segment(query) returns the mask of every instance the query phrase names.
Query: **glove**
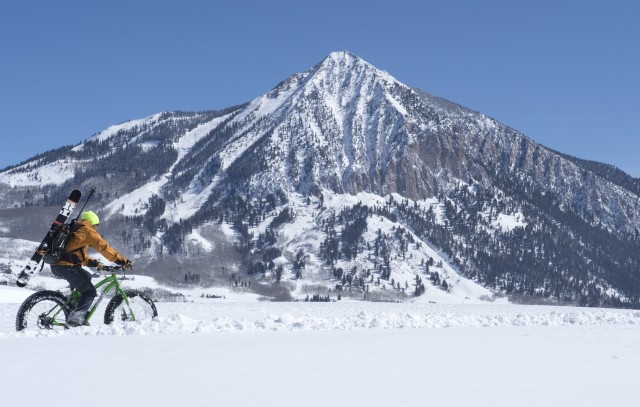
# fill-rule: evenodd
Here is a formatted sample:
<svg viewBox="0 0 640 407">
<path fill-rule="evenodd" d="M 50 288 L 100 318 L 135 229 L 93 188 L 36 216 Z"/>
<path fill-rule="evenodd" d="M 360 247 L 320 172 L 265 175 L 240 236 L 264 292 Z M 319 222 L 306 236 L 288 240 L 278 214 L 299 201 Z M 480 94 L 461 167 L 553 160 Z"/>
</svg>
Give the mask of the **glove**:
<svg viewBox="0 0 640 407">
<path fill-rule="evenodd" d="M 105 265 L 99 261 L 95 259 L 90 259 L 87 264 L 87 266 L 92 268 L 96 268 L 97 271 L 103 271 L 105 267 Z"/>
<path fill-rule="evenodd" d="M 129 270 L 133 268 L 133 264 L 130 260 L 126 259 L 122 260 L 117 260 L 116 263 L 117 264 L 121 266 L 122 266 L 123 270 Z"/>
</svg>

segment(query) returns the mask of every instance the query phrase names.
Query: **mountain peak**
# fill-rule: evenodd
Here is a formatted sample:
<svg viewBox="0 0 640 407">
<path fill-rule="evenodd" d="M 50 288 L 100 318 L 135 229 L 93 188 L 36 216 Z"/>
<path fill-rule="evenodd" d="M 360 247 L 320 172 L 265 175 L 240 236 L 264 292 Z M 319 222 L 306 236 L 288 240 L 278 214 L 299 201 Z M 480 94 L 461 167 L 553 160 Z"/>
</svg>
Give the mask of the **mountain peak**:
<svg viewBox="0 0 640 407">
<path fill-rule="evenodd" d="M 296 78 L 304 81 L 313 90 L 324 90 L 332 97 L 340 98 L 347 93 L 355 97 L 369 94 L 375 88 L 388 89 L 399 85 L 404 88 L 408 87 L 386 72 L 379 69 L 370 63 L 348 51 L 336 51 L 331 53 L 319 63 L 304 74 Z"/>
<path fill-rule="evenodd" d="M 350 64 L 356 62 L 366 62 L 361 58 L 348 51 L 335 51 L 330 53 L 323 61 L 324 62 L 329 61 Z"/>
<path fill-rule="evenodd" d="M 346 93 L 350 93 L 354 96 L 365 95 L 372 89 L 376 87 L 387 89 L 391 87 L 400 86 L 406 89 L 410 89 L 385 71 L 379 69 L 370 63 L 348 51 L 334 51 L 317 64 L 305 72 L 293 75 L 280 83 L 265 96 L 272 98 L 295 89 L 304 89 L 308 92 L 319 92 L 327 94 L 334 98 L 338 98 Z M 363 89 L 369 90 L 361 93 Z"/>
<path fill-rule="evenodd" d="M 391 77 L 388 73 L 382 71 L 360 57 L 348 51 L 335 51 L 330 54 L 315 67 L 320 71 L 326 71 L 326 70 L 347 72 L 349 71 L 366 72 Z"/>
</svg>

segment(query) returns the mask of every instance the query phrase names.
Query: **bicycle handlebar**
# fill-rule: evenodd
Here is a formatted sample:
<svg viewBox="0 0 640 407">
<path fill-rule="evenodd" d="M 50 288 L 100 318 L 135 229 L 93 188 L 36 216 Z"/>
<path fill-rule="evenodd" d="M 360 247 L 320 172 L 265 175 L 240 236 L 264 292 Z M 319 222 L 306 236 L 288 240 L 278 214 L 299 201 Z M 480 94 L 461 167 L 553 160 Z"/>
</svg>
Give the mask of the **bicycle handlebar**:
<svg viewBox="0 0 640 407">
<path fill-rule="evenodd" d="M 124 271 L 123 266 L 119 265 L 117 266 L 104 266 L 103 271 L 111 272 L 120 271 Z"/>
</svg>

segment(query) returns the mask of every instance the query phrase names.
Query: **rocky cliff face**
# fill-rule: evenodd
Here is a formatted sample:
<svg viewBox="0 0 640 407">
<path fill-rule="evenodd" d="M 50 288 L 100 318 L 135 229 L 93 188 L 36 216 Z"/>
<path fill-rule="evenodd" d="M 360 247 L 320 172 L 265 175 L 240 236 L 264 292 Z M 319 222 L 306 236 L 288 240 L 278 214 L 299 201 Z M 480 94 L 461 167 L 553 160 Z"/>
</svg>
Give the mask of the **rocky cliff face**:
<svg viewBox="0 0 640 407">
<path fill-rule="evenodd" d="M 396 193 L 414 200 L 426 199 L 451 189 L 459 180 L 479 182 L 486 186 L 495 184 L 493 178 L 497 175 L 528 183 L 540 193 L 552 193 L 557 196 L 558 204 L 571 209 L 584 218 L 627 233 L 640 227 L 636 194 L 601 177 L 488 117 L 408 87 L 362 60 L 346 52 L 332 54 L 305 74 L 294 76 L 243 109 L 226 125 L 246 129 L 217 152 L 223 169 L 245 153 L 265 162 L 254 162 L 252 174 L 242 171 L 248 188 L 268 186 L 273 190 L 293 190 L 303 193 L 317 193 L 323 188 L 339 193 L 371 192 L 381 195 Z"/>
</svg>

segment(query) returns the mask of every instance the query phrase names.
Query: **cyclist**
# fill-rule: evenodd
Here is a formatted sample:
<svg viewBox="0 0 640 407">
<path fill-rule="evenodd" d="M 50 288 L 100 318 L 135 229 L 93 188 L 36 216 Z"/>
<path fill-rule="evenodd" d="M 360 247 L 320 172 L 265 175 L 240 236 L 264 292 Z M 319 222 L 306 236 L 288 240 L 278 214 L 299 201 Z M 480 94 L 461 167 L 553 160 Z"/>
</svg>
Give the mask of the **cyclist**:
<svg viewBox="0 0 640 407">
<path fill-rule="evenodd" d="M 122 266 L 126 271 L 133 267 L 133 263 L 121 255 L 106 242 L 97 231 L 99 220 L 98 216 L 92 211 L 82 212 L 81 220 L 76 223 L 61 260 L 50 266 L 53 274 L 68 281 L 71 287 L 81 293 L 76 307 L 70 312 L 66 321 L 65 328 L 76 327 L 84 324 L 85 315 L 97 294 L 95 288 L 91 282 L 91 274 L 82 266 L 95 267 L 100 271 L 105 267 L 101 262 L 88 256 L 87 252 L 89 245 L 100 253 L 108 260 Z"/>
</svg>

